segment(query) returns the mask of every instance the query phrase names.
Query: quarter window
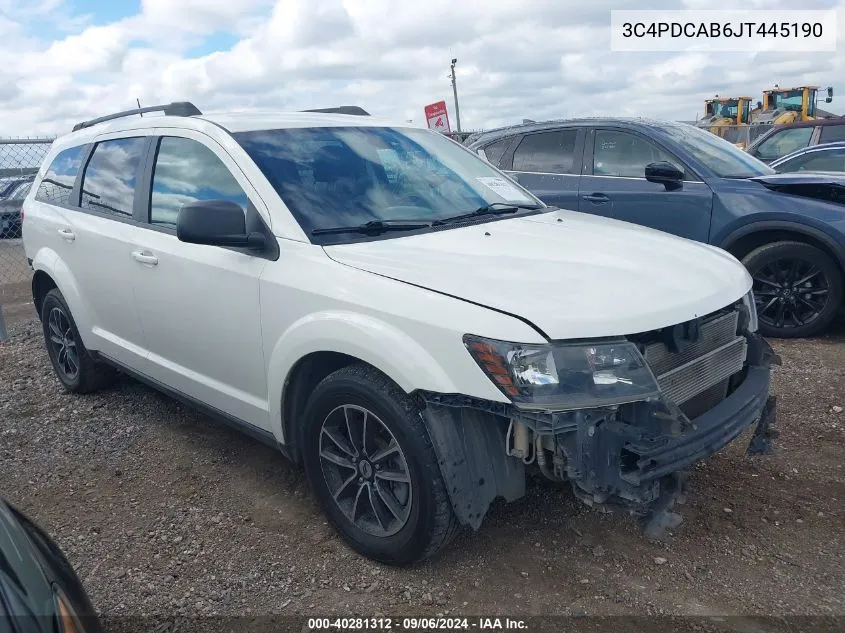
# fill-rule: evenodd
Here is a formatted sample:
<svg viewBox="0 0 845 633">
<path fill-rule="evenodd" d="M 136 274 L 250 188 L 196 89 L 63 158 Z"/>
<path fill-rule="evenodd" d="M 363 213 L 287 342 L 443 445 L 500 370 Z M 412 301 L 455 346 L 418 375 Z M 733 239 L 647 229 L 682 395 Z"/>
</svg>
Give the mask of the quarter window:
<svg viewBox="0 0 845 633">
<path fill-rule="evenodd" d="M 597 130 L 595 134 L 593 165 L 593 175 L 641 178 L 645 178 L 645 167 L 650 163 L 664 161 L 677 165 L 677 161 L 669 155 L 650 142 L 639 136 L 623 132 L 611 130 Z"/>
<path fill-rule="evenodd" d="M 36 200 L 44 202 L 63 205 L 67 204 L 80 167 L 84 152 L 85 146 L 78 146 L 61 151 L 53 160 L 40 184 L 36 194 Z"/>
<path fill-rule="evenodd" d="M 247 196 L 232 174 L 215 153 L 204 145 L 194 140 L 177 137 L 163 137 L 160 142 L 153 178 L 150 207 L 150 223 L 175 229 L 177 215 L 182 205 L 205 200 L 228 200 L 236 203 L 246 212 L 248 201 Z"/>
<path fill-rule="evenodd" d="M 513 171 L 569 174 L 574 173 L 574 160 L 576 144 L 577 130 L 573 129 L 566 129 L 528 135 L 524 137 L 514 153 L 513 164 Z"/>
<path fill-rule="evenodd" d="M 104 141 L 97 144 L 85 170 L 82 185 L 81 207 L 87 209 L 121 217 L 131 217 L 133 213 L 133 204 L 138 172 L 146 141 L 142 136 Z"/>
<path fill-rule="evenodd" d="M 510 142 L 511 138 L 505 138 L 494 142 L 488 145 L 483 148 L 484 155 L 491 164 L 497 167 L 500 167 L 500 162 Z"/>
</svg>

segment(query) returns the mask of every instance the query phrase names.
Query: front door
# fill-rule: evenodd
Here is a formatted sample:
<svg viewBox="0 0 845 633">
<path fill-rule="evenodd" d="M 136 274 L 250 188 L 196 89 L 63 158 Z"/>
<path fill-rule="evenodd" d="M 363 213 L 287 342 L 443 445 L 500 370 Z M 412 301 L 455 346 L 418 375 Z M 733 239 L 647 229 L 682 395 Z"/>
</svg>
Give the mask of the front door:
<svg viewBox="0 0 845 633">
<path fill-rule="evenodd" d="M 584 169 L 579 189 L 579 211 L 602 215 L 668 232 L 686 238 L 708 242 L 712 205 L 712 193 L 708 185 L 701 181 L 668 152 L 639 134 L 613 129 L 596 129 L 591 132 L 585 152 Z M 685 177 L 679 188 L 668 188 L 662 184 L 650 182 L 645 179 L 646 164 L 667 160 L 685 171 Z"/>
<path fill-rule="evenodd" d="M 261 342 L 259 277 L 267 261 L 246 250 L 185 243 L 176 238 L 176 218 L 181 205 L 201 200 L 229 200 L 239 204 L 248 216 L 248 226 L 257 212 L 249 201 L 258 199 L 243 174 L 222 147 L 204 135 L 189 131 L 156 130 L 166 134 L 179 134 L 160 137 L 151 174 L 148 226 L 137 245 L 134 282 L 139 314 L 149 349 L 148 372 L 151 377 L 222 412 L 262 429 L 269 430 L 266 372 Z"/>
</svg>

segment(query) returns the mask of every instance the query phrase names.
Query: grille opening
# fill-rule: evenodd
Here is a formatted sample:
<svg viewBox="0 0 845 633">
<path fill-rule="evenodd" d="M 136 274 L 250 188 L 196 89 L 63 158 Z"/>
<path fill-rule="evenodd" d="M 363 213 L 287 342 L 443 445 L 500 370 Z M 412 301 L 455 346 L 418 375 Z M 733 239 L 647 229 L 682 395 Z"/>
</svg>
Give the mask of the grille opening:
<svg viewBox="0 0 845 633">
<path fill-rule="evenodd" d="M 675 403 L 691 419 L 700 416 L 726 398 L 729 392 L 740 384 L 747 353 L 747 342 L 744 336 L 738 333 L 740 324 L 740 310 L 734 305 L 702 317 L 697 324 L 697 338 L 685 341 L 679 348 L 670 348 L 672 327 L 635 336 L 646 361 L 656 378 L 664 397 Z"/>
</svg>

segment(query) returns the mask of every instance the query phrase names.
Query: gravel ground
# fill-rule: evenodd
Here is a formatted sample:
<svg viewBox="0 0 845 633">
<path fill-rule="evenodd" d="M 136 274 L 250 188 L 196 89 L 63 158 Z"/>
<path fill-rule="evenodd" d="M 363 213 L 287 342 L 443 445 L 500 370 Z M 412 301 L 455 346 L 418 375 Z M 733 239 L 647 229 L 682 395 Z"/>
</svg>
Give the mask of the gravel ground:
<svg viewBox="0 0 845 633">
<path fill-rule="evenodd" d="M 75 396 L 62 391 L 49 366 L 37 320 L 11 324 L 12 340 L 0 344 L 0 493 L 42 524 L 56 539 L 78 571 L 97 608 L 106 616 L 138 615 L 271 614 L 514 614 L 845 615 L 845 511 L 845 327 L 822 339 L 775 343 L 785 363 L 776 373 L 780 435 L 775 455 L 749 458 L 738 441 L 692 471 L 684 522 L 665 544 L 647 541 L 632 518 L 602 515 L 579 503 L 569 491 L 533 484 L 523 501 L 495 506 L 478 533 L 462 533 L 439 558 L 409 570 L 378 566 L 350 551 L 325 523 L 309 492 L 302 472 L 271 450 L 129 379 L 95 395 Z"/>
</svg>

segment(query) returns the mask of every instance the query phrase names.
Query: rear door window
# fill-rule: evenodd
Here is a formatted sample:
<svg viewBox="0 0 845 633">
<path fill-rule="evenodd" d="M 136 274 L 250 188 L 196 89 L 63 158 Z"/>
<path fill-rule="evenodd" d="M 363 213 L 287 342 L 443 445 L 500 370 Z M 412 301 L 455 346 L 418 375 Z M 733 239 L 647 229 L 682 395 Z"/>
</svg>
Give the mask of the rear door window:
<svg viewBox="0 0 845 633">
<path fill-rule="evenodd" d="M 36 200 L 44 202 L 62 205 L 67 205 L 84 155 L 85 146 L 78 146 L 63 150 L 54 158 L 39 185 L 36 195 Z"/>
<path fill-rule="evenodd" d="M 575 160 L 577 129 L 565 129 L 525 135 L 514 153 L 513 166 L 513 171 L 558 174 L 574 174 L 576 169 Z"/>
<path fill-rule="evenodd" d="M 121 217 L 133 217 L 134 197 L 139 168 L 146 144 L 146 137 L 133 137 L 103 141 L 97 144 L 85 170 L 82 183 L 81 207 L 87 209 Z"/>
<path fill-rule="evenodd" d="M 820 143 L 826 143 L 840 141 L 845 141 L 845 125 L 827 125 L 821 127 Z"/>
</svg>

